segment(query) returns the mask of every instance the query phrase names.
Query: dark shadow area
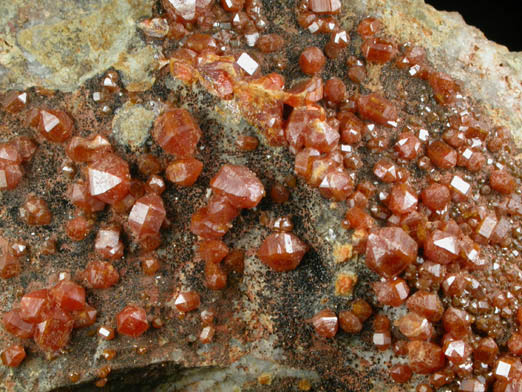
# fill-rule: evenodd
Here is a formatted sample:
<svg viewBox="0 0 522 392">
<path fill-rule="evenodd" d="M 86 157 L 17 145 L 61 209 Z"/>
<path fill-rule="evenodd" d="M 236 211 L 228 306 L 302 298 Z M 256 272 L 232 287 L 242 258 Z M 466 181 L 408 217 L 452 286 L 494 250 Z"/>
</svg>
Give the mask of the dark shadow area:
<svg viewBox="0 0 522 392">
<path fill-rule="evenodd" d="M 424 0 L 429 4 L 440 10 L 451 11 L 457 11 L 462 15 L 468 25 L 472 25 L 478 28 L 485 34 L 487 38 L 498 43 L 507 46 L 512 51 L 522 51 L 522 35 L 519 31 L 519 26 L 520 20 L 519 7 L 520 3 L 515 1 L 504 1 L 494 2 L 483 0 L 462 0 L 458 1 L 452 0 Z"/>
</svg>

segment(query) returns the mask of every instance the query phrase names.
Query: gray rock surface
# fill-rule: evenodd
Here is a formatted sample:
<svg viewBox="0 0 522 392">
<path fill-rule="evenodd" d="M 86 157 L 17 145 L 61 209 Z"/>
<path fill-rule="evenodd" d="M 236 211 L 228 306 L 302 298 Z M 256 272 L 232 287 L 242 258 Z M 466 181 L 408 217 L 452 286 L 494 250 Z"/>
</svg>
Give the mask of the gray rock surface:
<svg viewBox="0 0 522 392">
<path fill-rule="evenodd" d="M 135 149 L 143 145 L 149 136 L 149 131 L 155 118 L 154 112 L 145 108 L 143 105 L 127 102 L 120 108 L 116 112 L 112 122 L 113 135 L 117 141 L 134 149 Z"/>
<path fill-rule="evenodd" d="M 0 89 L 23 89 L 33 86 L 39 86 L 66 91 L 72 91 L 93 76 L 111 67 L 122 71 L 124 82 L 130 86 L 129 90 L 144 90 L 152 86 L 151 72 L 155 67 L 155 49 L 144 45 L 136 28 L 137 21 L 150 15 L 152 2 L 148 0 L 95 0 L 91 1 L 45 0 L 29 3 L 22 1 L 5 1 L 0 4 Z"/>
</svg>

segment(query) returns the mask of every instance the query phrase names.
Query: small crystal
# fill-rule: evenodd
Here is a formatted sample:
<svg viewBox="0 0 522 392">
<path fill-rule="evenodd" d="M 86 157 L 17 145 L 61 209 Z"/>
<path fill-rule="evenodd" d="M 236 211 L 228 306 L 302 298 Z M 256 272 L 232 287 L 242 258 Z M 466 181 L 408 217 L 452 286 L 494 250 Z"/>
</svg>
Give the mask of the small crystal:
<svg viewBox="0 0 522 392">
<path fill-rule="evenodd" d="M 254 74 L 259 67 L 259 64 L 250 56 L 245 52 L 243 52 L 236 62 L 247 74 L 252 75 Z"/>
</svg>

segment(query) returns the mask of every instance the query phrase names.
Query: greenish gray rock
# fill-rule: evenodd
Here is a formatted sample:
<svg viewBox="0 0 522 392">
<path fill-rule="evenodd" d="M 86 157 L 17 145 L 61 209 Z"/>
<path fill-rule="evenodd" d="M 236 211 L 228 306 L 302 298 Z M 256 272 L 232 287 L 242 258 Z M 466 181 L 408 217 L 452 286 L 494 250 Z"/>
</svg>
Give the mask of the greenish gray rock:
<svg viewBox="0 0 522 392">
<path fill-rule="evenodd" d="M 32 3 L 29 7 L 26 1 L 4 1 L 0 8 L 0 89 L 23 89 L 34 86 L 70 91 L 75 89 L 91 77 L 113 67 L 121 71 L 124 84 L 132 91 L 142 91 L 150 88 L 154 80 L 152 73 L 156 67 L 157 50 L 150 46 L 146 47 L 140 38 L 136 25 L 139 20 L 150 15 L 152 2 L 148 0 L 96 0 L 90 1 L 46 0 Z"/>
<path fill-rule="evenodd" d="M 135 149 L 143 145 L 149 136 L 149 131 L 152 126 L 155 116 L 154 112 L 145 108 L 143 105 L 128 102 L 116 111 L 112 124 L 113 135 L 118 142 Z"/>
</svg>

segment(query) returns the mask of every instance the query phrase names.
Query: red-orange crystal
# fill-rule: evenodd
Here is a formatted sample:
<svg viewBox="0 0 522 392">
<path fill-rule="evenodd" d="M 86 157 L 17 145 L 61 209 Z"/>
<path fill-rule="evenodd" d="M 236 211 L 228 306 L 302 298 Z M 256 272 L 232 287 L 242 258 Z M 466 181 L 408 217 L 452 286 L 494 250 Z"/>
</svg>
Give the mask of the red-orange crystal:
<svg viewBox="0 0 522 392">
<path fill-rule="evenodd" d="M 308 249 L 307 245 L 292 233 L 273 233 L 264 240 L 257 253 L 258 257 L 262 262 L 276 271 L 281 272 L 293 270 L 298 266 L 302 258 Z"/>
<path fill-rule="evenodd" d="M 119 334 L 129 336 L 134 338 L 139 336 L 146 332 L 149 327 L 147 319 L 147 315 L 144 309 L 140 307 L 136 306 L 126 306 L 121 312 L 117 314 L 116 319 L 117 326 L 117 330 Z"/>
</svg>

